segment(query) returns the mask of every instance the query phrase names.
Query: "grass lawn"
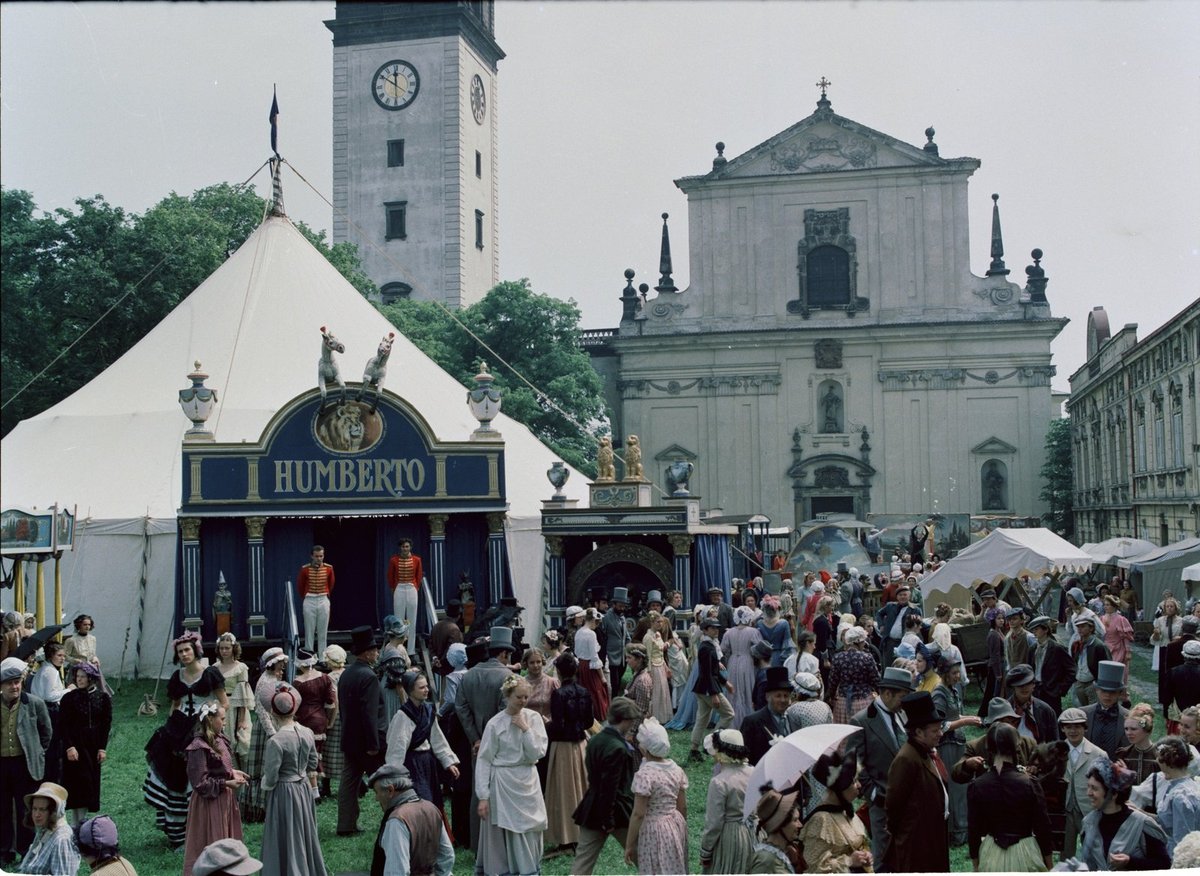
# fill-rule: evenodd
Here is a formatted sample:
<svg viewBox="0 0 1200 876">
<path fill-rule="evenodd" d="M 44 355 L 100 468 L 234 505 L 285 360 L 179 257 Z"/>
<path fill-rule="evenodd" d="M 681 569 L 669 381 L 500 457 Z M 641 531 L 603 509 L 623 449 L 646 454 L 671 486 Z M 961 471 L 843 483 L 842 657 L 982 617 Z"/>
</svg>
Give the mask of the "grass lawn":
<svg viewBox="0 0 1200 876">
<path fill-rule="evenodd" d="M 153 692 L 154 681 L 124 681 L 114 703 L 114 728 L 108 751 L 110 756 L 103 768 L 102 810 L 117 820 L 123 852 L 143 876 L 164 876 L 182 871 L 182 853 L 168 851 L 164 837 L 154 826 L 153 810 L 142 800 L 141 784 L 145 774 L 144 744 L 165 716 L 166 705 L 157 717 L 141 717 L 135 714 L 144 694 Z M 331 874 L 369 870 L 380 813 L 372 797 L 363 798 L 359 824 L 365 832 L 353 838 L 336 837 L 336 802 L 332 800 L 317 807 L 317 820 L 327 867 Z M 686 764 L 690 734 L 685 731 L 671 731 L 672 757 L 686 769 L 689 778 L 690 872 L 699 873 L 699 836 L 711 768 L 709 764 Z M 1150 670 L 1149 650 L 1138 646 L 1132 664 L 1132 701 L 1156 703 L 1156 675 Z M 603 874 L 634 874 L 637 870 L 626 865 L 614 839 L 609 841 L 600 858 L 595 872 Z M 543 873 L 552 876 L 569 873 L 571 856 L 560 856 L 543 862 Z M 957 872 L 971 871 L 966 845 L 951 849 L 951 869 Z M 254 855 L 261 851 L 262 825 L 245 825 L 245 840 Z M 979 708 L 980 690 L 973 684 L 968 687 L 964 711 L 971 715 Z M 472 873 L 472 855 L 459 852 L 454 873 Z M 1156 738 L 1165 732 L 1160 716 L 1154 734 Z M 165 682 L 160 686 L 159 701 L 165 703 Z M 980 735 L 979 729 L 967 728 L 968 737 Z"/>
</svg>

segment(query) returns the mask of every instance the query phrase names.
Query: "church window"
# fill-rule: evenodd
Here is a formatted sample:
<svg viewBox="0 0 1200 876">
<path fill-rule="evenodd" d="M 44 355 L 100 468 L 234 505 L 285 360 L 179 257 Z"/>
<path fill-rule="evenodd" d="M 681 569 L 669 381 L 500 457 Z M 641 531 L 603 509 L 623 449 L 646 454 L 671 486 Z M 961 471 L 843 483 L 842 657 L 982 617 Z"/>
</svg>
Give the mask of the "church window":
<svg viewBox="0 0 1200 876">
<path fill-rule="evenodd" d="M 844 394 L 841 384 L 834 380 L 826 380 L 821 383 L 818 389 L 817 408 L 817 420 L 820 434 L 839 434 L 844 432 Z"/>
<path fill-rule="evenodd" d="M 1160 403 L 1156 409 L 1153 427 L 1153 434 L 1154 442 L 1156 467 L 1160 469 L 1167 467 L 1167 461 L 1165 445 L 1165 427 L 1163 409 Z"/>
<path fill-rule="evenodd" d="M 387 167 L 400 167 L 404 166 L 404 139 L 395 139 L 387 141 Z"/>
<path fill-rule="evenodd" d="M 384 205 L 386 221 L 385 230 L 385 240 L 406 239 L 406 222 L 407 202 L 389 202 Z"/>
<path fill-rule="evenodd" d="M 850 288 L 849 279 L 849 254 L 839 247 L 828 245 L 816 248 L 807 255 L 808 299 L 810 306 L 821 307 L 843 305 L 849 303 Z"/>
<path fill-rule="evenodd" d="M 1139 409 L 1137 413 L 1137 421 L 1135 435 L 1135 471 L 1140 472 L 1147 471 L 1146 430 L 1145 414 L 1144 409 Z"/>
<path fill-rule="evenodd" d="M 1007 466 L 1003 461 L 996 459 L 988 459 L 981 468 L 981 482 L 982 510 L 987 511 L 1008 510 L 1008 487 Z"/>
<path fill-rule="evenodd" d="M 475 177 L 482 179 L 482 156 L 481 152 L 477 151 L 475 153 Z"/>
<path fill-rule="evenodd" d="M 1184 455 L 1183 410 L 1180 402 L 1177 398 L 1172 407 L 1171 425 L 1173 454 L 1173 466 L 1179 468 L 1185 466 Z"/>
<path fill-rule="evenodd" d="M 852 316 L 855 312 L 868 309 L 870 303 L 857 295 L 857 242 L 850 232 L 850 208 L 839 208 L 830 210 L 804 210 L 804 236 L 798 244 L 799 297 L 787 303 L 788 312 L 808 318 L 811 311 L 824 309 L 841 310 Z"/>
<path fill-rule="evenodd" d="M 394 303 L 397 301 L 407 299 L 411 297 L 412 289 L 409 284 L 401 282 L 391 282 L 386 284 L 380 289 L 381 303 L 386 305 Z"/>
<path fill-rule="evenodd" d="M 475 247 L 481 250 L 484 248 L 484 213 L 479 210 L 475 210 Z"/>
</svg>

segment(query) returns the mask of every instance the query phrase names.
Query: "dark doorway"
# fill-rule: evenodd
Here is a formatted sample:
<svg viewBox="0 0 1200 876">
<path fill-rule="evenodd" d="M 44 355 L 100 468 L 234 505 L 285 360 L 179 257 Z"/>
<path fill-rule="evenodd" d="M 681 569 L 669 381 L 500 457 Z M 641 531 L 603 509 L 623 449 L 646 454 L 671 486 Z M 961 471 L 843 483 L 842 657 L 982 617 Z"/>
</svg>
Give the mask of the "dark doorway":
<svg viewBox="0 0 1200 876">
<path fill-rule="evenodd" d="M 855 512 L 853 496 L 812 496 L 811 501 L 812 518 L 817 518 L 820 514 L 833 513 L 847 513 L 853 515 Z"/>
<path fill-rule="evenodd" d="M 380 620 L 377 603 L 378 583 L 383 581 L 383 570 L 379 567 L 377 539 L 382 531 L 378 519 L 365 517 L 357 518 L 326 517 L 313 520 L 313 542 L 325 547 L 327 562 L 334 566 L 336 574 L 336 586 L 331 602 L 330 630 L 347 630 L 362 624 L 378 626 Z"/>
<path fill-rule="evenodd" d="M 664 591 L 664 586 L 651 570 L 639 564 L 630 562 L 615 562 L 604 566 L 585 580 L 577 597 L 586 601 L 577 603 L 581 605 L 587 604 L 587 597 L 593 588 L 605 588 L 610 595 L 615 587 L 624 587 L 628 589 L 631 611 L 642 605 L 643 595 L 651 590 Z"/>
</svg>

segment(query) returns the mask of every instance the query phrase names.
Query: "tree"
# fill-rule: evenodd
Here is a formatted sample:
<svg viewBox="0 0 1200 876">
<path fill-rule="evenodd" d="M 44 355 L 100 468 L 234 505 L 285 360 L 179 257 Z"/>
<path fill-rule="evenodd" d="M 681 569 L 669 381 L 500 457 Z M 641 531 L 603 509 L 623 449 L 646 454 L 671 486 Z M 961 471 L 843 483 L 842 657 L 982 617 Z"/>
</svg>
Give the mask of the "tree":
<svg viewBox="0 0 1200 876">
<path fill-rule="evenodd" d="M 251 190 L 220 184 L 197 190 L 190 198 L 172 193 L 141 215 L 126 213 L 98 196 L 76 199 L 75 208 L 38 215 L 32 195 L 22 190 L 0 190 L 0 395 L 3 399 L 2 430 L 6 435 L 17 423 L 64 399 L 135 344 L 241 246 L 262 220 L 266 203 Z M 301 223 L 297 228 L 365 295 L 375 290 L 362 271 L 352 244 L 327 245 L 324 233 L 313 232 Z"/>
<path fill-rule="evenodd" d="M 480 362 L 485 362 L 504 395 L 503 412 L 526 425 L 571 465 L 592 474 L 598 437 L 608 431 L 601 381 L 579 344 L 580 311 L 574 301 L 565 301 L 533 292 L 527 279 L 500 283 L 478 302 L 457 313 L 458 318 L 475 337 L 460 326 L 443 310 L 433 303 L 406 301 L 380 306 L 381 311 L 409 339 L 466 387 L 471 387 Z M 513 371 L 525 377 L 537 390 L 532 388 Z"/>
<path fill-rule="evenodd" d="M 1041 470 L 1043 485 L 1040 498 L 1050 509 L 1041 517 L 1046 526 L 1067 540 L 1074 536 L 1073 507 L 1073 496 L 1074 486 L 1071 447 L 1071 431 L 1069 419 L 1063 418 L 1050 422 L 1045 442 L 1046 460 Z"/>
</svg>

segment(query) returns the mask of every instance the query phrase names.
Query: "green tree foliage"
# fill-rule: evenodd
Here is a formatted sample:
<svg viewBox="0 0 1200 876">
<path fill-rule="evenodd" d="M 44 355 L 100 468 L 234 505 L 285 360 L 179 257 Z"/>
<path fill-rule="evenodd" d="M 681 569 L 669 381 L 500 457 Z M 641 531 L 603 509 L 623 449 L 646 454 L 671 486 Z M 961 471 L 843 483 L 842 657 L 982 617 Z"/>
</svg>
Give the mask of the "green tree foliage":
<svg viewBox="0 0 1200 876">
<path fill-rule="evenodd" d="M 6 435 L 19 421 L 36 414 L 71 394 L 134 345 L 231 255 L 263 220 L 266 204 L 253 191 L 220 184 L 199 190 L 189 197 L 173 193 L 142 214 L 128 214 L 98 196 L 76 199 L 75 208 L 39 214 L 31 193 L 14 189 L 0 190 L 0 396 L 3 400 L 2 431 Z M 361 271 L 355 248 L 349 244 L 327 245 L 325 237 L 300 223 L 297 227 L 363 294 L 372 294 L 374 287 Z M 74 346 L 52 366 L 52 359 L 74 342 Z M 49 371 L 34 379 L 49 364 Z"/>
<path fill-rule="evenodd" d="M 1074 534 L 1073 507 L 1073 467 L 1071 447 L 1070 420 L 1063 418 L 1050 422 L 1045 442 L 1046 460 L 1040 472 L 1043 480 L 1040 499 L 1047 504 L 1049 509 L 1043 516 L 1043 521 L 1050 529 L 1066 539 L 1071 539 Z"/>
<path fill-rule="evenodd" d="M 533 292 L 527 279 L 501 282 L 480 301 L 456 314 L 463 324 L 504 361 L 496 361 L 495 356 L 454 322 L 442 309 L 432 303 L 405 301 L 380 306 L 381 311 L 404 335 L 468 388 L 480 362 L 486 362 L 504 396 L 503 412 L 523 423 L 574 467 L 593 474 L 597 438 L 608 431 L 601 381 L 579 344 L 580 311 L 574 301 L 565 301 Z M 545 400 L 512 372 L 514 368 L 545 395 Z M 544 401 L 549 398 L 580 425 L 582 429 Z"/>
</svg>

